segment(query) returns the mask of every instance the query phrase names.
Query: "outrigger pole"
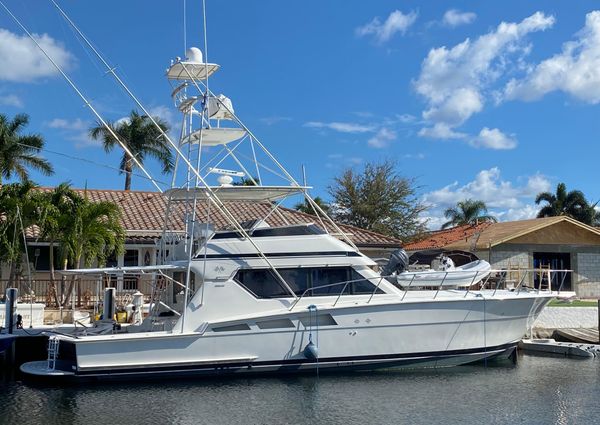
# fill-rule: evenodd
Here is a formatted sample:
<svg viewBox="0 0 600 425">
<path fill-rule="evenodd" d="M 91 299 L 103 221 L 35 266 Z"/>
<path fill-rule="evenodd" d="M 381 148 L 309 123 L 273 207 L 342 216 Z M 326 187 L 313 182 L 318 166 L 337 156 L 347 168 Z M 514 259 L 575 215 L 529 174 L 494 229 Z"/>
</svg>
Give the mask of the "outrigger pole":
<svg viewBox="0 0 600 425">
<path fill-rule="evenodd" d="M 28 36 L 58 71 L 71 87 L 90 109 L 96 117 L 123 149 L 132 159 L 137 166 L 141 169 L 146 176 L 153 184 L 160 193 L 164 192 L 161 188 L 148 172 L 116 134 L 112 128 L 102 117 L 96 110 L 88 99 L 83 94 L 74 83 L 62 69 L 39 43 L 27 29 L 2 1 L 0 0 L 0 4 L 17 24 Z"/>
<path fill-rule="evenodd" d="M 148 117 L 188 167 L 205 187 L 209 200 L 214 203 L 219 210 L 224 213 L 227 219 L 251 244 L 292 296 L 297 297 L 295 293 L 253 240 L 238 222 L 233 215 L 221 201 L 197 170 L 179 148 L 171 139 L 168 135 L 158 124 L 149 112 L 116 73 L 115 68 L 110 66 L 104 58 L 91 43 L 88 39 L 69 17 L 58 5 L 54 0 L 50 0 L 66 20 L 76 31 L 94 53 L 101 61 L 110 73 Z"/>
</svg>

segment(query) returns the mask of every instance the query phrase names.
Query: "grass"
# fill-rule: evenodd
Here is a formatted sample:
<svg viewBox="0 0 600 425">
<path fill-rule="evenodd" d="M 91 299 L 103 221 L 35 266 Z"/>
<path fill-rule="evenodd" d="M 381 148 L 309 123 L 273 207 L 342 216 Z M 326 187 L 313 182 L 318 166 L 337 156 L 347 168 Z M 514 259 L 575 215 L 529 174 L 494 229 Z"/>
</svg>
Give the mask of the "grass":
<svg viewBox="0 0 600 425">
<path fill-rule="evenodd" d="M 591 301 L 575 300 L 571 302 L 568 302 L 556 300 L 552 300 L 548 305 L 550 307 L 594 307 L 598 306 L 598 302 L 596 301 Z"/>
</svg>

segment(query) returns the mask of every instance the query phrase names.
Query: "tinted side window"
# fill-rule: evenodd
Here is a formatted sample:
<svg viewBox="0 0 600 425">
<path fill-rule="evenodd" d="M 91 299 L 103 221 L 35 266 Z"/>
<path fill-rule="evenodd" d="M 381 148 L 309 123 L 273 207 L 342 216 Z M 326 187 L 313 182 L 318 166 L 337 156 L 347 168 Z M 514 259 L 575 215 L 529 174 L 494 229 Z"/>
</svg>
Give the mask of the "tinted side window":
<svg viewBox="0 0 600 425">
<path fill-rule="evenodd" d="M 318 287 L 324 285 L 332 285 L 322 288 L 318 288 L 310 292 L 314 295 L 326 295 L 331 294 L 336 295 L 340 293 L 344 288 L 344 294 L 348 294 L 350 289 L 351 284 L 348 284 L 345 289 L 343 284 L 349 280 L 349 268 L 343 267 L 338 268 L 317 268 L 313 269 L 313 283 L 312 287 Z"/>
<path fill-rule="evenodd" d="M 297 296 L 310 296 L 339 295 L 342 290 L 344 295 L 357 294 L 371 294 L 375 289 L 377 281 L 370 281 L 350 267 L 308 267 L 304 268 L 296 268 L 276 269 Z M 290 297 L 290 295 L 272 272 L 268 269 L 257 269 L 253 270 L 239 270 L 235 279 L 259 298 L 279 298 Z M 379 287 L 375 293 L 384 293 Z M 346 282 L 349 282 L 345 287 Z"/>
<path fill-rule="evenodd" d="M 237 280 L 250 291 L 260 298 L 270 298 L 289 297 L 289 294 L 269 269 L 256 269 L 252 270 L 240 270 L 236 276 Z"/>
<path fill-rule="evenodd" d="M 352 268 L 351 273 L 351 280 L 356 282 L 352 282 L 352 294 L 372 294 L 376 287 L 379 282 L 379 279 L 369 280 L 362 277 L 362 276 Z M 385 293 L 379 287 L 375 293 Z"/>
<path fill-rule="evenodd" d="M 298 295 L 302 295 L 311 285 L 311 268 L 294 268 L 292 269 L 278 269 L 278 271 L 294 292 L 294 293 Z"/>
</svg>

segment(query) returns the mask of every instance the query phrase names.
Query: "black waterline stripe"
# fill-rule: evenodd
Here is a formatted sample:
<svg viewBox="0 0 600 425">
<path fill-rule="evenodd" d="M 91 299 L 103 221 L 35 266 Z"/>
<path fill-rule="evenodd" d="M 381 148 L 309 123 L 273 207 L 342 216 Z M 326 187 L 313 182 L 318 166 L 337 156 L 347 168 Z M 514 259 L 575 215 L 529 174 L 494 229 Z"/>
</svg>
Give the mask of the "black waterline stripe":
<svg viewBox="0 0 600 425">
<path fill-rule="evenodd" d="M 117 374 L 124 373 L 167 372 L 173 370 L 191 370 L 222 369 L 246 367 L 277 366 L 298 366 L 316 364 L 317 360 L 303 359 L 290 359 L 286 360 L 278 360 L 257 362 L 253 361 L 226 363 L 198 364 L 145 367 L 137 367 L 118 369 L 98 369 L 76 372 L 77 376 L 92 375 L 104 372 L 108 374 L 113 373 Z M 518 342 L 514 342 L 497 346 L 468 349 L 427 352 L 407 353 L 376 355 L 354 356 L 339 357 L 319 358 L 317 363 L 348 363 L 361 361 L 396 360 L 419 358 L 426 358 L 433 359 L 437 357 L 441 358 L 500 351 L 515 347 Z"/>
</svg>

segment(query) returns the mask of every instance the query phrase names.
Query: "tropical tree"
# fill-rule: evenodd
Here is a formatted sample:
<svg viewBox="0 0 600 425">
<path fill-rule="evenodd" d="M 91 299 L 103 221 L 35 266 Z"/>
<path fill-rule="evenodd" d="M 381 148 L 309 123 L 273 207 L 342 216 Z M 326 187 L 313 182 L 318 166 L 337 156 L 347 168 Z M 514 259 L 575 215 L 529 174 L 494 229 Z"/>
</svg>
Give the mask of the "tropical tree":
<svg viewBox="0 0 600 425">
<path fill-rule="evenodd" d="M 29 122 L 29 117 L 25 114 L 18 114 L 10 121 L 5 114 L 0 114 L 0 185 L 3 179 L 9 180 L 16 175 L 21 181 L 25 181 L 29 180 L 29 168 L 36 170 L 45 175 L 50 175 L 54 173 L 53 168 L 48 161 L 39 156 L 40 151 L 44 145 L 44 139 L 39 135 L 35 134 L 21 135 L 20 132 Z"/>
<path fill-rule="evenodd" d="M 596 204 L 591 205 L 586 199 L 583 193 L 579 190 L 567 191 L 565 183 L 558 183 L 555 193 L 547 192 L 542 192 L 537 195 L 535 200 L 536 204 L 545 203 L 538 213 L 537 217 L 539 218 L 564 215 L 569 216 L 586 224 L 591 225 L 596 225 L 600 220 L 600 215 L 595 209 Z"/>
<path fill-rule="evenodd" d="M 294 209 L 307 214 L 315 215 L 315 209 L 306 199 L 302 202 L 298 203 L 294 206 Z M 316 203 L 325 213 L 329 212 L 330 207 L 322 198 L 318 197 L 313 198 L 314 203 Z"/>
<path fill-rule="evenodd" d="M 40 237 L 49 243 L 49 262 L 50 276 L 49 289 L 50 297 L 53 297 L 57 305 L 59 305 L 58 291 L 56 290 L 55 275 L 55 249 L 57 242 L 61 240 L 69 228 L 72 220 L 72 215 L 76 208 L 77 203 L 81 201 L 81 197 L 72 189 L 68 183 L 62 183 L 51 191 L 44 191 L 39 198 L 39 220 L 38 225 L 40 229 Z M 61 245 L 58 245 L 60 259 L 66 256 L 61 251 Z"/>
<path fill-rule="evenodd" d="M 117 204 L 105 201 L 99 202 L 91 202 L 85 196 L 75 200 L 71 214 L 71 218 L 65 222 L 60 237 L 60 247 L 61 259 L 64 268 L 70 267 L 75 268 L 90 267 L 96 259 L 99 266 L 105 266 L 108 257 L 112 254 L 121 254 L 124 250 L 124 244 L 125 232 L 120 222 L 121 212 Z M 75 283 L 75 276 L 73 276 L 66 294 L 66 298 L 62 301 L 62 305 L 67 305 Z"/>
<path fill-rule="evenodd" d="M 455 207 L 448 208 L 444 211 L 444 215 L 449 221 L 443 224 L 441 228 L 444 229 L 451 227 L 462 225 L 475 225 L 481 222 L 485 222 L 489 221 L 493 222 L 497 222 L 497 220 L 494 216 L 486 214 L 488 213 L 486 204 L 482 201 L 478 200 L 467 199 L 456 203 Z"/>
<path fill-rule="evenodd" d="M 233 186 L 251 186 L 260 185 L 260 180 L 256 177 L 251 178 L 247 177 L 241 177 L 239 181 L 233 182 Z"/>
<path fill-rule="evenodd" d="M 140 114 L 133 109 L 128 117 L 115 123 L 107 123 L 112 130 L 126 146 L 139 163 L 143 165 L 145 159 L 149 156 L 159 161 L 162 167 L 163 174 L 173 171 L 173 156 L 162 133 L 152 122 L 149 116 Z M 91 138 L 102 140 L 105 151 L 110 152 L 118 143 L 109 130 L 99 122 L 96 126 L 91 128 L 89 132 Z M 124 151 L 120 164 L 121 173 L 125 173 L 125 190 L 131 190 L 132 173 L 136 166 L 135 161 Z M 153 117 L 165 134 L 169 129 L 169 124 L 157 117 Z"/>
<path fill-rule="evenodd" d="M 24 238 L 24 231 L 33 225 L 37 223 L 39 217 L 38 202 L 38 192 L 34 191 L 35 185 L 28 180 L 23 183 L 18 183 L 3 185 L 0 189 L 0 261 L 9 264 L 9 286 L 13 283 L 20 271 L 23 255 L 25 251 Z"/>
<path fill-rule="evenodd" d="M 419 215 L 427 208 L 416 197 L 416 188 L 414 180 L 399 176 L 395 170 L 396 165 L 392 160 L 381 163 L 367 163 L 362 171 L 358 172 L 351 168 L 346 169 L 338 176 L 334 178 L 334 182 L 328 189 L 332 199 L 330 210 L 333 219 L 340 223 L 354 226 L 399 238 L 406 241 L 419 236 L 426 231 L 426 224 Z"/>
</svg>

